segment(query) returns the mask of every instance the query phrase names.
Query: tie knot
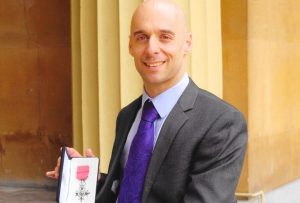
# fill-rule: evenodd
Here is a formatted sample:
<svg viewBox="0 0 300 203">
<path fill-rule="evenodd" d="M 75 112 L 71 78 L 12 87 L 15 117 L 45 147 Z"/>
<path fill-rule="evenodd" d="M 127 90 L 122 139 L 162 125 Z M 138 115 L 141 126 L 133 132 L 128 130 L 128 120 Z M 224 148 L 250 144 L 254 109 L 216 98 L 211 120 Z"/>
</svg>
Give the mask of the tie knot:
<svg viewBox="0 0 300 203">
<path fill-rule="evenodd" d="M 146 100 L 143 107 L 142 117 L 141 119 L 145 121 L 152 122 L 153 122 L 160 117 L 152 102 L 150 100 Z"/>
</svg>

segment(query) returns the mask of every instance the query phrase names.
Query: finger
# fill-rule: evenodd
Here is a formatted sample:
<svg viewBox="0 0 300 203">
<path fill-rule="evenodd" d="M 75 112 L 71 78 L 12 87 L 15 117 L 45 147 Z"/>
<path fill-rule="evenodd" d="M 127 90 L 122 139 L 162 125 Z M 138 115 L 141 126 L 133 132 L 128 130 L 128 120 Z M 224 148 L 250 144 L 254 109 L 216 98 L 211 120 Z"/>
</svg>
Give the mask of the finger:
<svg viewBox="0 0 300 203">
<path fill-rule="evenodd" d="M 91 148 L 87 148 L 89 149 L 86 149 L 85 154 L 87 157 L 95 157 L 95 155 L 93 153 Z"/>
<path fill-rule="evenodd" d="M 54 175 L 57 180 L 58 176 L 59 178 L 60 166 L 56 166 L 54 172 L 55 170 L 55 174 Z"/>
<path fill-rule="evenodd" d="M 56 172 L 54 171 L 48 171 L 47 173 L 46 171 L 46 176 L 49 178 L 53 179 L 57 179 L 58 177 L 57 175 L 56 177 Z"/>
<path fill-rule="evenodd" d="M 60 166 L 61 161 L 61 157 L 58 157 L 57 161 L 57 165 L 55 166 Z"/>
<path fill-rule="evenodd" d="M 46 174 L 47 177 L 52 178 L 54 173 L 53 172 L 55 171 L 47 171 Z"/>
<path fill-rule="evenodd" d="M 71 148 L 67 147 L 67 149 L 69 156 L 74 157 L 82 157 L 82 156 L 78 151 L 73 148 Z"/>
</svg>

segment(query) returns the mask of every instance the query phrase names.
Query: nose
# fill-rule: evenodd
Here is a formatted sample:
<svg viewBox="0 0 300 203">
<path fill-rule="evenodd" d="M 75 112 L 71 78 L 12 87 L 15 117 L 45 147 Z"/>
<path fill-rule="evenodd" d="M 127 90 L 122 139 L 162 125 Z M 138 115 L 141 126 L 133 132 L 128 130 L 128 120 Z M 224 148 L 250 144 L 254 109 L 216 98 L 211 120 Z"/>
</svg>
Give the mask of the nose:
<svg viewBox="0 0 300 203">
<path fill-rule="evenodd" d="M 158 54 L 160 49 L 159 46 L 159 41 L 153 36 L 151 36 L 148 41 L 148 43 L 146 49 L 147 53 L 150 54 Z"/>
</svg>

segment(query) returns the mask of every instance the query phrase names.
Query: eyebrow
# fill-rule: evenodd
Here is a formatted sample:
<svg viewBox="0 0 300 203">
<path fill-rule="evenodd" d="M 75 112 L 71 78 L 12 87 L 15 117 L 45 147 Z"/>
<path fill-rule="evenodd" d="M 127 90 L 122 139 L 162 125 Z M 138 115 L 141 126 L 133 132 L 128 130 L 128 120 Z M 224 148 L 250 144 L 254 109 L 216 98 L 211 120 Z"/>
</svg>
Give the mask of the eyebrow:
<svg viewBox="0 0 300 203">
<path fill-rule="evenodd" d="M 158 32 L 160 32 L 166 34 L 172 34 L 170 35 L 176 36 L 175 32 L 174 32 L 170 30 L 163 29 Z M 147 33 L 146 32 L 142 30 L 138 30 L 138 31 L 133 32 L 133 36 L 137 36 L 136 35 Z"/>
<path fill-rule="evenodd" d="M 174 36 L 176 35 L 175 32 L 174 32 L 170 30 L 160 30 L 160 32 L 166 34 L 170 34 Z"/>
<path fill-rule="evenodd" d="M 146 33 L 142 30 L 137 30 L 139 31 L 135 31 L 133 34 L 133 36 L 140 35 L 138 34 L 142 34 Z"/>
</svg>

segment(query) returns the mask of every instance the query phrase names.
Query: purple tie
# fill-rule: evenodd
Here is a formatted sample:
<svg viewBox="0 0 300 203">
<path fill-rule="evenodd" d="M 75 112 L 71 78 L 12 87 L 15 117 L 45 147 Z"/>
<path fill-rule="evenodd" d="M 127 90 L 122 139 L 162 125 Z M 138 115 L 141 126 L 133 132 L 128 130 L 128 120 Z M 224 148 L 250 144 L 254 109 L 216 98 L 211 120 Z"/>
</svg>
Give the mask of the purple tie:
<svg viewBox="0 0 300 203">
<path fill-rule="evenodd" d="M 121 185 L 120 191 L 118 199 L 118 203 L 140 203 L 142 198 L 142 194 L 144 182 L 148 167 L 151 157 L 153 148 L 154 134 L 154 121 L 160 116 L 156 110 L 151 101 L 147 100 L 144 105 L 141 120 L 139 124 L 137 132 L 133 140 L 131 145 L 127 162 L 124 171 L 123 179 Z"/>
</svg>

